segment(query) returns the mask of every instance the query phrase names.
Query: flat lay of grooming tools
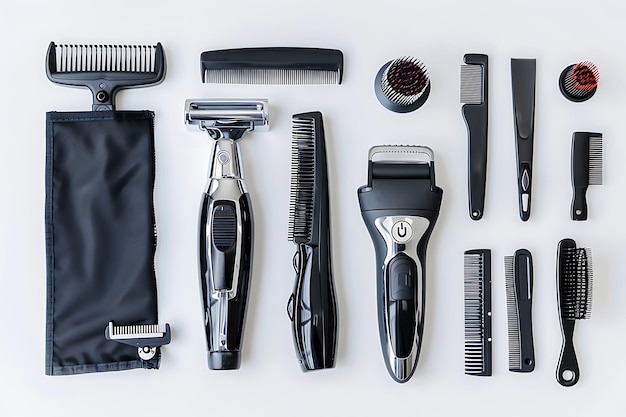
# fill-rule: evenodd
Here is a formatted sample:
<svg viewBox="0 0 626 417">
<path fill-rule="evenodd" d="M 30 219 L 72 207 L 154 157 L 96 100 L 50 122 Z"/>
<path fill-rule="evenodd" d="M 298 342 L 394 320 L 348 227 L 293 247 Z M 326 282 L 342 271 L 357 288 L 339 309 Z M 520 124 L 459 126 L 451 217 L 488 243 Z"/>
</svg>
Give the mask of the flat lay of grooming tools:
<svg viewBox="0 0 626 417">
<path fill-rule="evenodd" d="M 531 253 L 525 249 L 518 249 L 513 256 L 506 256 L 504 261 L 505 267 L 505 280 L 507 307 L 509 355 L 509 370 L 515 372 L 532 372 L 535 367 L 535 360 L 532 325 L 533 273 L 533 263 Z"/>
<path fill-rule="evenodd" d="M 599 80 L 599 71 L 595 64 L 589 61 L 584 61 L 567 66 L 561 73 L 559 79 L 559 89 L 565 98 L 573 102 L 583 102 L 588 100 L 595 94 Z"/>
<path fill-rule="evenodd" d="M 224 370 L 239 369 L 241 361 L 241 352 L 250 287 L 254 239 L 254 229 L 251 203 L 244 177 L 238 141 L 248 132 L 269 130 L 269 113 L 267 99 L 238 100 L 224 99 L 192 99 L 185 102 L 185 123 L 207 133 L 213 144 L 213 158 L 205 191 L 203 195 L 199 223 L 199 246 L 200 284 L 208 357 L 209 369 Z"/>
<path fill-rule="evenodd" d="M 464 305 L 465 327 L 465 375 L 492 376 L 492 322 L 491 299 L 491 249 L 472 249 L 464 252 Z"/>
<path fill-rule="evenodd" d="M 294 288 L 288 302 L 287 311 L 292 324 L 294 345 L 302 370 L 309 371 L 335 367 L 337 338 L 338 312 L 332 264 L 330 207 L 329 202 L 329 184 L 323 118 L 321 112 L 310 112 L 292 115 L 291 186 L 288 239 L 298 246 L 293 262 L 296 273 Z"/>
<path fill-rule="evenodd" d="M 341 84 L 343 73 L 343 52 L 333 49 L 293 47 L 261 47 L 257 48 L 242 48 L 206 51 L 201 54 L 201 70 L 203 82 L 208 83 L 233 84 L 249 84 L 292 85 L 315 84 Z"/>
<path fill-rule="evenodd" d="M 80 86 L 89 88 L 93 95 L 93 110 L 115 110 L 115 95 L 120 90 L 126 88 L 154 85 L 163 81 L 166 69 L 163 48 L 161 44 L 151 45 L 57 45 L 52 41 L 48 47 L 46 71 L 48 78 L 55 83 L 71 86 Z"/>
<path fill-rule="evenodd" d="M 374 88 L 376 96 L 381 104 L 386 108 L 394 112 L 405 113 L 414 111 L 421 107 L 426 101 L 430 93 L 431 85 L 427 69 L 425 65 L 419 60 L 410 56 L 405 56 L 388 62 L 379 69 L 374 82 Z"/>
<path fill-rule="evenodd" d="M 572 152 L 571 156 L 572 162 L 571 166 L 572 176 L 573 195 L 571 209 L 571 219 L 576 221 L 587 220 L 588 214 L 588 210 L 586 196 L 587 189 L 589 185 L 602 185 L 603 179 L 603 136 L 601 133 L 587 132 L 574 132 L 572 139 Z"/>
<path fill-rule="evenodd" d="M 465 65 L 461 65 L 460 90 L 460 100 L 462 104 L 462 114 L 468 130 L 468 194 L 470 219 L 477 220 L 482 218 L 484 211 L 488 141 L 488 56 L 483 54 L 465 54 L 464 59 Z"/>
<path fill-rule="evenodd" d="M 45 65 L 47 78 L 55 84 L 89 88 L 94 98 L 89 111 L 46 112 L 46 202 L 45 207 L 47 276 L 46 375 L 67 375 L 141 368 L 158 369 L 160 365 L 161 347 L 171 341 L 170 325 L 158 325 L 157 290 L 154 260 L 156 247 L 156 226 L 153 194 L 155 177 L 154 112 L 147 110 L 116 110 L 116 95 L 119 90 L 160 84 L 165 77 L 166 63 L 162 45 L 111 45 L 59 44 L 51 42 L 48 47 Z"/>
<path fill-rule="evenodd" d="M 557 367 L 556 378 L 559 383 L 564 386 L 572 386 L 576 384 L 580 377 L 579 367 L 573 339 L 576 320 L 589 319 L 591 314 L 593 271 L 591 252 L 590 248 L 579 248 L 573 239 L 566 238 L 559 241 L 557 249 L 557 301 L 560 319 L 563 341 Z"/>
<path fill-rule="evenodd" d="M 511 73 L 514 121 L 517 165 L 517 179 L 519 211 L 520 217 L 524 222 L 530 218 L 531 202 L 532 179 L 534 132 L 536 62 L 537 60 L 511 58 Z"/>
<path fill-rule="evenodd" d="M 387 370 L 394 380 L 402 383 L 408 381 L 415 371 L 421 350 L 424 325 L 426 270 L 426 249 L 441 207 L 443 192 L 435 183 L 434 153 L 430 148 L 423 146 L 375 146 L 370 149 L 368 157 L 368 183 L 359 188 L 357 193 L 363 219 L 374 245 L 376 260 L 377 302 L 380 341 Z"/>
</svg>

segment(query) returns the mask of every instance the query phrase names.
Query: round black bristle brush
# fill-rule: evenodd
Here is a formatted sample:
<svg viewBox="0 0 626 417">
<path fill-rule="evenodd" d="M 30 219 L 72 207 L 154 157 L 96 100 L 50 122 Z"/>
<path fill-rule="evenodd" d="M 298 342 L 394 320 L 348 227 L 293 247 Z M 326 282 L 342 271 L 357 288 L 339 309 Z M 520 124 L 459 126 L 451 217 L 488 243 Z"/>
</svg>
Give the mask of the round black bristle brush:
<svg viewBox="0 0 626 417">
<path fill-rule="evenodd" d="M 402 113 L 414 111 L 423 105 L 427 99 L 430 92 L 430 82 L 427 70 L 423 63 L 415 58 L 409 56 L 405 56 L 386 63 L 379 71 L 376 77 L 374 85 L 376 95 L 381 104 L 391 111 Z"/>
<path fill-rule="evenodd" d="M 566 67 L 562 72 L 559 78 L 559 87 L 563 95 L 569 100 L 575 102 L 582 102 L 587 100 L 595 94 L 599 79 L 599 72 L 596 66 L 592 63 L 588 61 L 584 61 Z"/>
</svg>

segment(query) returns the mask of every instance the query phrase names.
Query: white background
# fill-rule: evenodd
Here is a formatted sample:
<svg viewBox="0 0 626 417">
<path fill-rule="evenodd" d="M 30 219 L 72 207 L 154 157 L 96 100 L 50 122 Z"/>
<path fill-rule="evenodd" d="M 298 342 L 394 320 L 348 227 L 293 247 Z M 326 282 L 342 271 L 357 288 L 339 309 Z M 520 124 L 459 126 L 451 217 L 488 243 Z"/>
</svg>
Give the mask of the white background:
<svg viewBox="0 0 626 417">
<path fill-rule="evenodd" d="M 304 416 L 394 413 L 423 416 L 444 415 L 610 414 L 623 416 L 626 332 L 623 226 L 626 179 L 624 124 L 625 69 L 623 7 L 607 1 L 459 1 L 418 2 L 387 0 L 383 2 L 295 1 L 95 1 L 9 2 L 0 16 L 0 123 L 2 127 L 0 157 L 1 222 L 0 275 L 0 416 L 43 415 L 277 415 Z M 150 109 L 156 112 L 157 172 L 155 198 L 159 242 L 156 260 L 160 319 L 173 327 L 172 343 L 163 349 L 161 369 L 56 377 L 44 376 L 46 280 L 44 234 L 45 111 L 90 110 L 90 91 L 56 86 L 45 77 L 44 62 L 48 42 L 164 44 L 169 72 L 160 86 L 124 91 L 118 95 L 118 109 Z M 198 209 L 210 158 L 210 142 L 204 134 L 187 130 L 182 119 L 186 98 L 269 98 L 271 131 L 251 134 L 241 141 L 246 177 L 252 200 L 256 233 L 253 278 L 241 370 L 230 372 L 208 371 L 198 288 L 196 242 Z M 360 215 L 356 189 L 366 182 L 368 148 L 380 144 L 421 144 L 434 148 L 438 183 L 444 190 L 443 206 L 428 249 L 427 305 L 424 343 L 417 371 L 407 384 L 397 384 L 387 374 L 380 350 L 376 315 L 373 247 Z M 293 349 L 286 304 L 293 285 L 293 244 L 287 240 L 290 164 L 291 114 L 319 109 L 324 115 L 329 156 L 334 266 L 340 315 L 337 368 L 302 374 Z M 341 49 L 345 55 L 344 82 L 338 86 L 234 86 L 201 84 L 198 58 L 203 50 L 254 46 L 309 46 Z M 564 389 L 554 380 L 561 339 L 556 303 L 555 258 L 557 241 L 568 236 L 593 251 L 595 280 L 592 318 L 576 324 L 575 340 L 581 371 L 580 383 Z M 459 70 L 464 52 L 488 53 L 490 61 L 490 139 L 485 217 L 476 223 L 468 216 L 466 176 L 467 138 L 459 101 Z M 494 375 L 488 379 L 463 375 L 463 250 L 481 247 L 493 249 Z M 535 266 L 534 319 L 536 370 L 529 374 L 509 373 L 503 257 L 523 247 L 532 251 Z M 537 80 L 533 206 L 530 220 L 524 224 L 518 216 L 510 75 L 511 57 L 537 58 Z M 409 54 L 426 63 L 433 87 L 426 105 L 411 114 L 394 114 L 378 104 L 373 91 L 374 76 L 385 61 Z M 604 186 L 589 189 L 589 221 L 575 223 L 569 219 L 571 134 L 579 129 L 604 133 Z M 593 60 L 602 74 L 598 90 L 592 100 L 578 105 L 564 99 L 557 88 L 558 75 L 565 66 L 583 60 Z"/>
</svg>

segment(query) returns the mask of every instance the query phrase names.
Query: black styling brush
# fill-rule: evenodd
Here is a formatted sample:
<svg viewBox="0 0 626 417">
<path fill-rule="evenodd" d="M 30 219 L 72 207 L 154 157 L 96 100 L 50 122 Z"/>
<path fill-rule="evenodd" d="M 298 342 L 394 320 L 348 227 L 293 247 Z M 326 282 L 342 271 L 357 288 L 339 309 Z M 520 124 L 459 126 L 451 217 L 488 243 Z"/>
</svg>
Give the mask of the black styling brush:
<svg viewBox="0 0 626 417">
<path fill-rule="evenodd" d="M 557 367 L 556 378 L 559 383 L 564 386 L 573 386 L 579 381 L 579 368 L 573 342 L 575 320 L 590 318 L 591 310 L 592 288 L 593 277 L 591 251 L 587 248 L 577 248 L 574 239 L 564 239 L 559 242 L 557 250 L 557 286 L 558 304 L 563 340 L 561 351 Z"/>
<path fill-rule="evenodd" d="M 292 142 L 291 187 L 288 239 L 297 245 L 297 251 L 294 257 L 294 265 L 296 276 L 293 292 L 290 297 L 287 310 L 293 325 L 293 335 L 295 348 L 303 371 L 331 368 L 335 366 L 337 335 L 337 305 L 332 270 L 328 176 L 323 121 L 321 112 L 311 112 L 294 115 L 292 121 Z"/>
<path fill-rule="evenodd" d="M 602 185 L 602 174 L 603 158 L 602 133 L 580 132 L 574 132 L 572 140 L 572 175 L 573 197 L 571 208 L 571 219 L 576 221 L 587 220 L 588 212 L 586 198 L 586 192 L 589 185 Z"/>
<path fill-rule="evenodd" d="M 599 79 L 599 72 L 596 66 L 592 62 L 584 61 L 567 66 L 561 73 L 559 79 L 559 87 L 564 97 L 573 102 L 582 102 L 591 98 L 596 92 Z"/>
<path fill-rule="evenodd" d="M 422 106 L 426 101 L 429 95 L 431 86 L 427 70 L 424 64 L 415 58 L 409 56 L 405 56 L 386 63 L 379 71 L 376 77 L 374 85 L 377 98 L 383 106 L 392 111 L 400 113 L 405 113 L 413 111 Z"/>
</svg>

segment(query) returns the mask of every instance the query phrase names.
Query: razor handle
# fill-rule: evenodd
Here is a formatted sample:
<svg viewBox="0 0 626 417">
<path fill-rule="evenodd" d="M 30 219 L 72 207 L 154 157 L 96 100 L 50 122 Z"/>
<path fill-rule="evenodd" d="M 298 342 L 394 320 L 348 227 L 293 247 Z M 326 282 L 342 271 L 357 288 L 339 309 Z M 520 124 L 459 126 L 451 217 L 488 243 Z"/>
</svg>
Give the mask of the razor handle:
<svg viewBox="0 0 626 417">
<path fill-rule="evenodd" d="M 206 339 L 208 350 L 208 365 L 210 369 L 221 370 L 239 369 L 241 360 L 241 352 L 250 283 L 253 248 L 253 221 L 250 200 L 238 166 L 238 147 L 233 140 L 219 140 L 216 146 L 212 174 L 203 198 L 200 216 L 199 241 L 200 282 Z M 233 172 L 228 166 L 234 163 L 238 169 Z"/>
<path fill-rule="evenodd" d="M 337 308 L 336 295 L 332 273 L 330 239 L 327 235 L 328 239 L 321 238 L 318 246 L 299 242 L 297 251 L 294 257 L 294 267 L 296 271 L 296 277 L 293 291 L 288 302 L 287 311 L 292 324 L 293 342 L 303 372 L 335 367 L 337 338 Z M 326 233 L 330 234 L 327 228 Z"/>
<path fill-rule="evenodd" d="M 358 193 L 362 216 L 375 248 L 376 260 L 377 302 L 379 333 L 383 355 L 388 372 L 395 381 L 402 383 L 410 379 L 417 365 L 422 343 L 425 313 L 426 253 L 428 242 L 438 216 L 443 191 L 437 187 L 432 188 L 428 178 L 406 178 L 400 179 L 376 178 L 377 172 L 385 176 L 392 171 L 398 170 L 397 175 L 408 174 L 413 169 L 423 173 L 424 167 L 415 167 L 422 164 L 402 164 L 390 167 L 378 167 L 373 163 L 369 172 L 374 174 L 369 186 L 360 187 Z"/>
</svg>

